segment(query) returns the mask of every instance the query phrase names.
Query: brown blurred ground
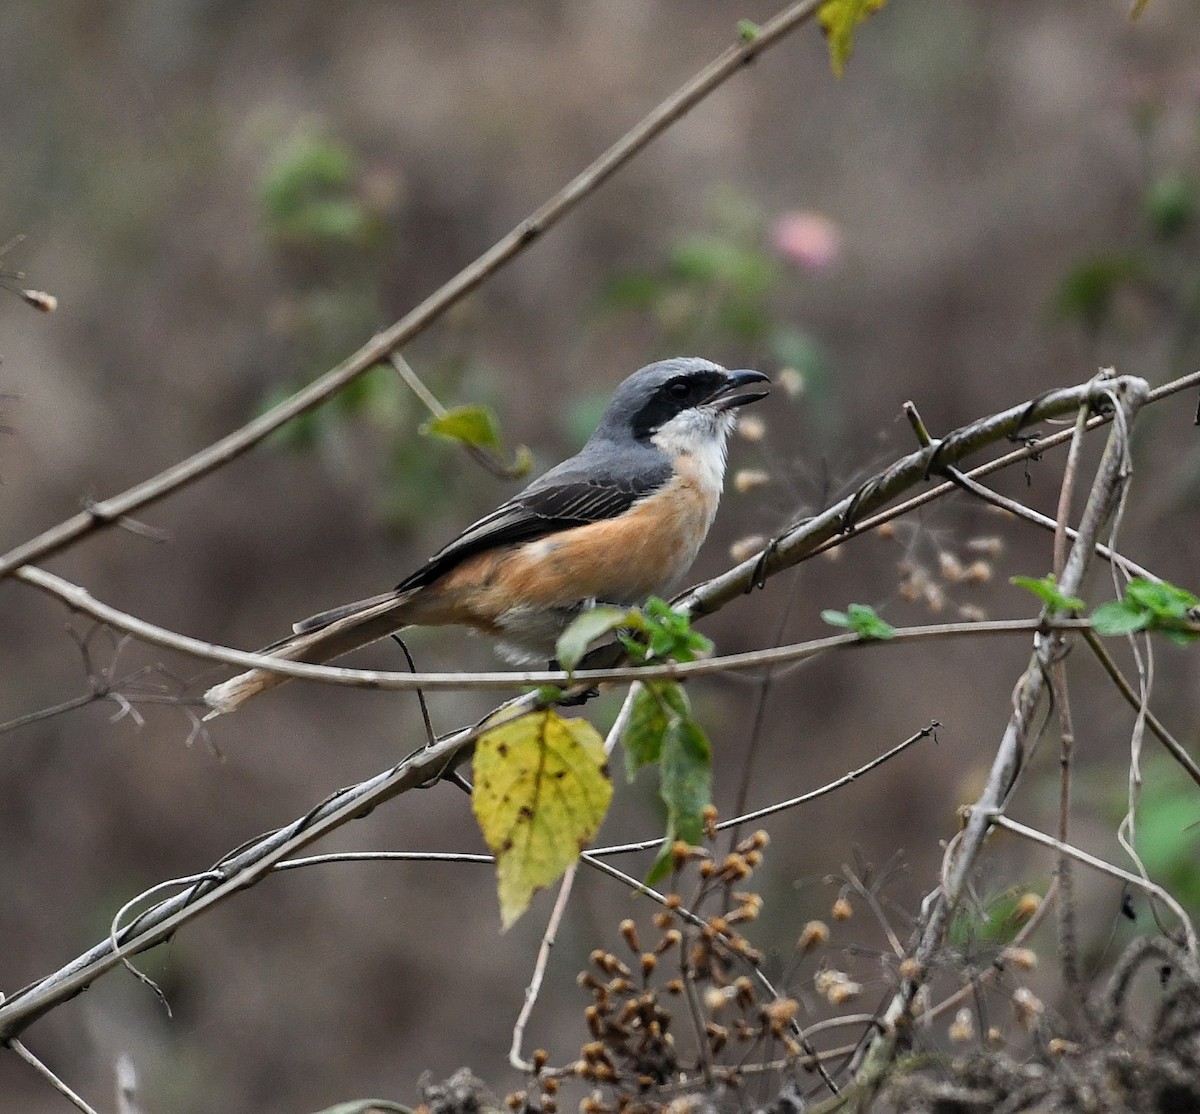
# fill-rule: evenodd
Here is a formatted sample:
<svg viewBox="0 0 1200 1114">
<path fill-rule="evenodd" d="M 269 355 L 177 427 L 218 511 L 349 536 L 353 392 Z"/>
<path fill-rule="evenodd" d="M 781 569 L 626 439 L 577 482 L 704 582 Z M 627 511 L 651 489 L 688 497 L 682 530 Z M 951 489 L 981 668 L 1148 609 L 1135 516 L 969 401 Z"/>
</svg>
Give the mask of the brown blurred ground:
<svg viewBox="0 0 1200 1114">
<path fill-rule="evenodd" d="M 7 259 L 62 303 L 52 317 L 0 297 L 3 548 L 183 457 L 233 428 L 300 369 L 279 315 L 292 278 L 263 235 L 257 187 L 273 149 L 307 119 L 359 152 L 386 192 L 394 235 L 383 263 L 381 328 L 490 244 L 729 41 L 736 18 L 768 18 L 772 4 L 665 3 L 39 3 L 10 0 L 0 11 L 0 236 L 29 235 Z M 706 225 L 722 189 L 771 213 L 818 209 L 841 227 L 844 255 L 829 273 L 794 277 L 780 294 L 785 313 L 824 345 L 835 382 L 819 420 L 777 394 L 764 408 L 768 445 L 734 444 L 734 464 L 770 465 L 778 481 L 764 493 L 729 499 L 696 575 L 719 571 L 735 536 L 770 530 L 910 447 L 899 404 L 911 397 L 936 432 L 1113 364 L 1158 383 L 1182 371 L 1136 321 L 1092 347 L 1048 310 L 1063 272 L 1084 253 L 1130 240 L 1145 163 L 1195 165 L 1200 63 L 1190 0 L 1155 0 L 1136 28 L 1121 4 L 895 2 L 864 31 L 844 82 L 831 79 L 820 35 L 810 27 L 731 82 L 419 344 L 427 361 L 449 346 L 483 359 L 494 375 L 462 384 L 447 402 L 494 401 L 510 438 L 534 445 L 540 467 L 573 450 L 568 399 L 601 394 L 650 356 L 637 329 L 598 331 L 591 320 L 597 289 L 621 267 L 655 267 L 678 238 Z M 504 1058 L 548 901 L 501 937 L 490 876 L 480 867 L 361 865 L 292 872 L 238 898 L 146 961 L 170 998 L 173 1018 L 129 978 L 114 974 L 28 1032 L 30 1047 L 106 1110 L 116 1056 L 133 1057 L 148 1111 L 304 1111 L 367 1093 L 410 1099 L 422 1069 L 441 1077 L 465 1063 L 500 1089 L 517 1085 Z M 194 744 L 179 710 L 149 708 L 141 730 L 105 703 L 0 737 L 0 987 L 10 991 L 56 968 L 102 936 L 121 903 L 156 880 L 201 869 L 242 840 L 302 814 L 332 789 L 380 770 L 421 740 L 412 701 L 293 686 L 213 728 L 222 758 Z M 445 481 L 400 530 L 384 514 L 387 446 L 364 424 L 310 453 L 266 447 L 143 515 L 169 542 L 110 532 L 48 564 L 109 602 L 187 633 L 245 647 L 269 641 L 301 615 L 389 584 L 507 490 L 442 443 L 421 446 Z M 753 806 L 820 785 L 937 718 L 940 743 L 774 825 L 761 941 L 786 953 L 798 924 L 828 907 L 829 891 L 808 883 L 862 854 L 878 864 L 903 847 L 912 870 L 894 892 L 906 907 L 926 888 L 959 804 L 986 766 L 1027 648 L 1020 641 L 840 655 L 777 680 L 752 789 Z M 1200 553 L 1190 401 L 1149 416 L 1123 536 L 1136 559 L 1194 589 Z M 0 721 L 79 694 L 87 684 L 61 608 L 10 582 L 0 588 Z M 786 640 L 820 632 L 819 609 L 861 599 L 906 622 L 925 614 L 894 599 L 901 546 L 870 538 L 804 569 Z M 562 1060 L 583 1037 L 573 971 L 625 910 L 623 893 L 589 879 L 560 943 L 531 1040 Z M 464 798 L 444 786 L 394 803 L 341 835 L 329 848 L 478 849 Z M 1086 787 L 1120 780 L 1129 717 L 1105 688 L 1080 698 L 1080 829 L 1112 853 L 1108 799 L 1089 808 Z M 717 747 L 718 802 L 730 805 L 754 689 L 743 681 L 697 686 L 695 697 Z M 1047 569 L 1048 539 L 1012 530 L 998 583 L 954 595 L 998 615 L 1033 613 L 1006 575 Z M 724 652 L 766 644 L 788 591 L 786 577 L 704 625 Z M 1162 716 L 1196 741 L 1196 658 L 1163 650 L 1156 664 Z M 57 1111 L 65 1106 L 11 1058 L 0 1058 L 0 1110 Z M 961 504 L 927 512 L 917 546 L 998 530 L 994 516 Z M 605 838 L 654 833 L 653 788 L 620 786 Z M 425 669 L 491 664 L 479 643 L 443 634 L 413 640 Z M 1058 473 L 1051 461 L 998 485 L 1052 510 Z M 1148 89 L 1165 105 L 1151 152 L 1138 143 L 1131 105 Z M 463 724 L 488 707 L 481 697 L 434 700 L 441 728 Z M 1113 924 L 1115 893 L 1095 894 L 1100 937 Z M 764 352 L 712 353 L 754 367 Z M 129 667 L 162 657 L 129 649 Z"/>
</svg>

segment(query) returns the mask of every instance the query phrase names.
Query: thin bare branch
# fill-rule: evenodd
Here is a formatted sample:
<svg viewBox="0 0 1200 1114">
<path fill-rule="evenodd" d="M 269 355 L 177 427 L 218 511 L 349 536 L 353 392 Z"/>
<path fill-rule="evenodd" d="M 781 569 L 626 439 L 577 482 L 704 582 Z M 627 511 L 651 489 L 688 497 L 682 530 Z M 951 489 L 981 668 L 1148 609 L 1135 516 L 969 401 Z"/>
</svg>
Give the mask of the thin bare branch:
<svg viewBox="0 0 1200 1114">
<path fill-rule="evenodd" d="M 50 1085 L 84 1114 L 97 1114 L 96 1110 L 91 1106 L 43 1063 L 40 1059 L 34 1056 L 20 1040 L 11 1040 L 8 1045 L 22 1060 L 33 1068 Z"/>
<path fill-rule="evenodd" d="M 809 802 L 843 787 L 893 758 L 920 740 L 934 736 L 939 725 L 936 721 L 863 765 L 820 787 L 801 795 L 718 823 L 715 828 L 719 831 L 739 828 L 742 824 L 750 823 Z M 592 849 L 590 854 L 598 858 L 647 850 L 661 846 L 663 840 L 658 838 Z"/>
<path fill-rule="evenodd" d="M 1095 631 L 1090 629 L 1082 632 L 1084 639 L 1122 695 L 1136 712 L 1145 712 L 1146 725 L 1197 785 L 1200 785 L 1200 767 L 1183 746 L 1142 701 L 1104 646 L 1102 641 Z"/>
</svg>

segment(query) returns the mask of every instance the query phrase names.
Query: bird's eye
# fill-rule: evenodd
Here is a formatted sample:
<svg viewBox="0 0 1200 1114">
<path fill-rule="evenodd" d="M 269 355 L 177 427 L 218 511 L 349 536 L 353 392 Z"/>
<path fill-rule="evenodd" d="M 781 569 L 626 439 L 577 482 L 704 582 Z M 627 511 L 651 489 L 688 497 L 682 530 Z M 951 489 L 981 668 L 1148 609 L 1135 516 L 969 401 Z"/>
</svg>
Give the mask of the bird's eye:
<svg viewBox="0 0 1200 1114">
<path fill-rule="evenodd" d="M 668 392 L 673 399 L 679 400 L 683 400 L 689 397 L 690 393 L 690 387 L 688 383 L 684 381 L 675 381 L 670 384 L 668 388 Z"/>
</svg>

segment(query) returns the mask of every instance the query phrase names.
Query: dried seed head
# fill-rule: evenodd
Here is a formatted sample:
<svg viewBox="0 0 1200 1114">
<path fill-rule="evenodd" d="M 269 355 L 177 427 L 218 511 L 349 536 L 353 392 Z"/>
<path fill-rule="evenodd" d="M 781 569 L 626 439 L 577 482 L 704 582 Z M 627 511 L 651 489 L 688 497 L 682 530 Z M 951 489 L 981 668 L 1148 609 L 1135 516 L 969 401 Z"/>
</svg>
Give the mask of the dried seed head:
<svg viewBox="0 0 1200 1114">
<path fill-rule="evenodd" d="M 655 971 L 657 964 L 657 957 L 652 953 L 643 953 L 641 957 L 641 968 L 643 979 L 647 978 Z"/>
<path fill-rule="evenodd" d="M 845 895 L 840 895 L 834 903 L 831 909 L 831 914 L 834 920 L 841 921 L 845 921 L 853 918 L 853 907 L 849 900 Z"/>
<path fill-rule="evenodd" d="M 796 950 L 803 955 L 827 942 L 830 932 L 826 923 L 820 920 L 810 920 L 801 931 L 796 944 Z"/>
<path fill-rule="evenodd" d="M 963 571 L 963 579 L 969 583 L 985 583 L 991 581 L 993 574 L 993 566 L 987 561 L 980 560 L 971 563 Z"/>
<path fill-rule="evenodd" d="M 968 540 L 966 546 L 970 551 L 995 558 L 1004 551 L 1004 543 L 1002 538 L 994 536 L 978 536 Z"/>
<path fill-rule="evenodd" d="M 775 380 L 791 400 L 802 396 L 805 388 L 804 377 L 800 371 L 792 367 L 785 367 L 778 372 Z"/>
<path fill-rule="evenodd" d="M 841 1005 L 862 993 L 862 985 L 852 980 L 843 972 L 827 968 L 819 971 L 814 975 L 814 986 L 817 992 L 833 1005 Z"/>
<path fill-rule="evenodd" d="M 523 1109 L 526 1103 L 527 1095 L 526 1091 L 517 1091 L 508 1094 L 505 1099 L 505 1104 L 510 1110 L 515 1111 Z"/>
<path fill-rule="evenodd" d="M 729 552 L 732 559 L 739 563 L 748 559 L 762 550 L 766 544 L 766 538 L 761 535 L 748 535 L 733 542 L 730 547 Z"/>
<path fill-rule="evenodd" d="M 972 1041 L 975 1035 L 974 1015 L 969 1008 L 963 1007 L 958 1010 L 948 1032 L 949 1039 L 953 1042 L 962 1044 Z"/>
<path fill-rule="evenodd" d="M 959 618 L 967 622 L 983 622 L 987 617 L 987 613 L 983 608 L 970 604 L 963 604 L 958 607 L 958 612 Z"/>
<path fill-rule="evenodd" d="M 879 537 L 890 540 L 896 537 L 896 530 L 894 522 L 890 521 L 881 524 L 876 528 L 876 532 Z"/>
<path fill-rule="evenodd" d="M 734 476 L 733 483 L 734 490 L 741 494 L 766 485 L 771 481 L 771 475 L 765 470 L 748 468 L 737 471 Z"/>
<path fill-rule="evenodd" d="M 1003 1034 L 999 1028 L 995 1026 L 990 1026 L 987 1031 L 986 1036 L 987 1044 L 994 1046 L 998 1046 L 1004 1043 Z"/>
<path fill-rule="evenodd" d="M 683 983 L 681 979 L 677 978 L 668 981 L 664 986 L 664 990 L 668 993 L 674 995 L 680 995 L 683 991 Z"/>
<path fill-rule="evenodd" d="M 534 1072 L 540 1072 L 546 1065 L 549 1061 L 549 1053 L 544 1049 L 538 1049 L 534 1050 L 531 1059 Z"/>
<path fill-rule="evenodd" d="M 1047 1051 L 1053 1056 L 1076 1055 L 1082 1051 L 1081 1046 L 1077 1043 L 1064 1038 L 1052 1038 L 1047 1044 Z"/>
<path fill-rule="evenodd" d="M 1010 946 L 1004 949 L 1001 954 L 1002 958 L 1024 971 L 1031 971 L 1037 967 L 1038 959 L 1036 952 L 1028 948 Z"/>
<path fill-rule="evenodd" d="M 57 309 L 58 301 L 54 295 L 42 291 L 31 289 L 23 289 L 20 293 L 23 300 L 32 307 L 44 313 L 52 313 Z"/>
<path fill-rule="evenodd" d="M 635 953 L 641 952 L 636 926 L 633 920 L 628 918 L 621 921 L 618 929 L 630 950 Z"/>
<path fill-rule="evenodd" d="M 761 1012 L 763 1017 L 774 1036 L 781 1036 L 783 1030 L 795 1017 L 799 1008 L 798 1002 L 790 998 L 778 998 L 763 1006 Z"/>
<path fill-rule="evenodd" d="M 735 999 L 739 1006 L 746 1008 L 753 1004 L 755 1000 L 755 994 L 753 984 L 747 976 L 739 976 L 732 985 Z"/>
<path fill-rule="evenodd" d="M 702 810 L 702 817 L 706 835 L 711 840 L 717 839 L 717 830 L 716 826 L 718 818 L 718 811 L 715 805 L 709 804 Z"/>
<path fill-rule="evenodd" d="M 736 428 L 738 435 L 748 442 L 760 442 L 765 435 L 766 427 L 765 422 L 758 415 L 747 413 L 738 416 Z"/>
<path fill-rule="evenodd" d="M 715 872 L 716 868 L 711 859 L 706 859 L 700 863 L 698 871 L 700 878 L 706 880 L 711 878 Z"/>
<path fill-rule="evenodd" d="M 962 579 L 964 574 L 964 566 L 957 556 L 947 551 L 941 551 L 938 556 L 939 573 L 946 582 L 954 583 Z"/>
<path fill-rule="evenodd" d="M 1014 991 L 1011 1000 L 1015 1017 L 1019 1025 L 1027 1031 L 1032 1031 L 1045 1009 L 1042 1003 L 1027 987 L 1019 987 Z"/>
<path fill-rule="evenodd" d="M 946 599 L 944 590 L 937 584 L 930 582 L 925 587 L 923 593 L 924 602 L 929 611 L 935 614 L 939 614 L 945 609 Z"/>
<path fill-rule="evenodd" d="M 714 1015 L 719 1013 L 729 1004 L 731 997 L 731 988 L 721 988 L 710 986 L 705 990 L 703 998 L 706 1008 Z"/>
<path fill-rule="evenodd" d="M 680 944 L 682 937 L 680 930 L 673 928 L 665 932 L 662 938 L 655 949 L 655 953 L 660 955 L 671 948 Z"/>
<path fill-rule="evenodd" d="M 738 923 L 757 919 L 763 906 L 763 901 L 760 895 L 752 893 L 735 894 L 734 898 L 740 901 L 741 905 L 728 916 L 729 923 Z"/>
<path fill-rule="evenodd" d="M 1027 892 L 1020 897 L 1014 909 L 1013 918 L 1020 923 L 1028 921 L 1040 908 L 1042 900 L 1041 896 L 1032 892 Z"/>
<path fill-rule="evenodd" d="M 901 977 L 908 980 L 915 980 L 920 978 L 922 973 L 921 964 L 914 958 L 908 957 L 901 961 L 898 969 Z"/>
</svg>

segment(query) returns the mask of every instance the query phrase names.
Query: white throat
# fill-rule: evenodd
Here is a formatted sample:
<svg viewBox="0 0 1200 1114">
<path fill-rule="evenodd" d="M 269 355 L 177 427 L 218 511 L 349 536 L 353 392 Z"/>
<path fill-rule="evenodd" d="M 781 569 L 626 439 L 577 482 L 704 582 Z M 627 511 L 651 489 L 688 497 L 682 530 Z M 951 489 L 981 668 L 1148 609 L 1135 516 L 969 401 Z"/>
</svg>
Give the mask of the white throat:
<svg viewBox="0 0 1200 1114">
<path fill-rule="evenodd" d="M 689 409 L 677 415 L 661 426 L 651 437 L 651 442 L 675 462 L 682 457 L 690 458 L 695 477 L 707 493 L 718 495 L 722 491 L 726 460 L 727 440 L 736 420 L 732 411 L 717 412 L 700 409 Z"/>
</svg>

